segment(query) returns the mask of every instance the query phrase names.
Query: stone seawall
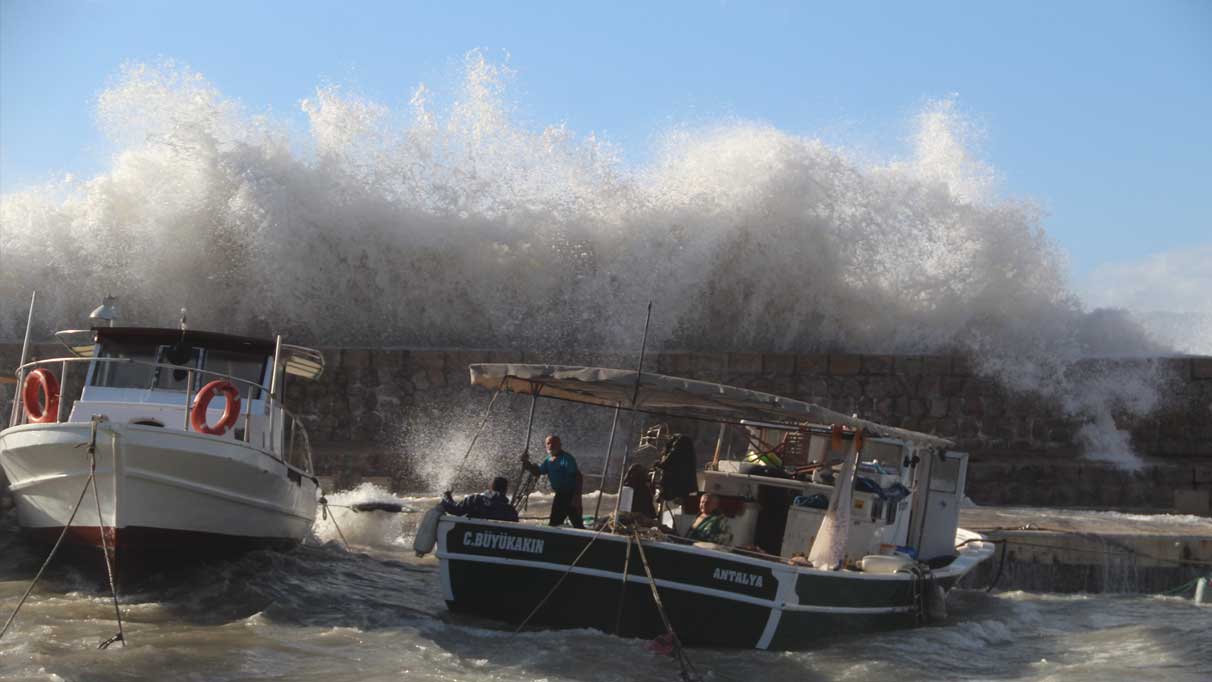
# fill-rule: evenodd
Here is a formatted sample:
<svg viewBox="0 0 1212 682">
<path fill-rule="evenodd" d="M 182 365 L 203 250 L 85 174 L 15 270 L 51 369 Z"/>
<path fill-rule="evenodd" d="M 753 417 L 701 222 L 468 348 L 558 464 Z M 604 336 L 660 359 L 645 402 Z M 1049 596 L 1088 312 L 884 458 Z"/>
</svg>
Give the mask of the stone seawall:
<svg viewBox="0 0 1212 682">
<path fill-rule="evenodd" d="M 1165 402 L 1154 414 L 1137 418 L 1116 414 L 1117 425 L 1130 433 L 1133 449 L 1147 457 L 1149 466 L 1138 472 L 1123 472 L 1078 458 L 1075 437 L 1082 422 L 1065 417 L 1056 403 L 1037 394 L 1010 392 L 994 379 L 977 373 L 968 357 L 833 354 L 661 352 L 649 355 L 648 369 L 689 378 L 726 383 L 801 399 L 897 426 L 949 436 L 974 455 L 969 494 L 977 501 L 989 504 L 1031 504 L 1171 508 L 1175 490 L 1212 488 L 1212 357 L 1194 357 L 1082 362 L 1072 370 L 1087 373 L 1143 364 L 1165 378 Z M 329 368 L 318 383 L 289 379 L 284 389 L 287 402 L 304 419 L 317 450 L 317 470 L 340 479 L 398 475 L 399 463 L 415 455 L 399 444 L 399 433 L 411 412 L 432 408 L 435 401 L 462 403 L 483 398 L 485 391 L 468 386 L 467 364 L 479 362 L 558 363 L 632 367 L 635 354 L 583 353 L 559 356 L 515 351 L 346 348 L 324 350 Z M 19 346 L 0 346 L 0 366 L 15 367 L 20 351 Z M 58 344 L 38 344 L 33 355 L 46 358 L 64 354 Z M 5 410 L 10 406 L 14 386 L 2 385 Z"/>
</svg>

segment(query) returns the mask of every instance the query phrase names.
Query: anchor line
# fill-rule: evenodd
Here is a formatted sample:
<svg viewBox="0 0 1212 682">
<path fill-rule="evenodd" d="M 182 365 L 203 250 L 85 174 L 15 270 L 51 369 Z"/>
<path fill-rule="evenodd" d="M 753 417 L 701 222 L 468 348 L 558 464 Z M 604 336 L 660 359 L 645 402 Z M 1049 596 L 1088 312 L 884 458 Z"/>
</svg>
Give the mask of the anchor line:
<svg viewBox="0 0 1212 682">
<path fill-rule="evenodd" d="M 681 677 L 684 682 L 701 682 L 702 678 L 686 653 L 683 646 L 674 629 L 660 597 L 655 578 L 646 557 L 641 539 L 638 531 L 633 529 L 632 533 L 643 565 L 648 578 L 654 602 L 661 617 L 667 633 L 673 646 L 673 652 L 681 667 Z"/>
</svg>

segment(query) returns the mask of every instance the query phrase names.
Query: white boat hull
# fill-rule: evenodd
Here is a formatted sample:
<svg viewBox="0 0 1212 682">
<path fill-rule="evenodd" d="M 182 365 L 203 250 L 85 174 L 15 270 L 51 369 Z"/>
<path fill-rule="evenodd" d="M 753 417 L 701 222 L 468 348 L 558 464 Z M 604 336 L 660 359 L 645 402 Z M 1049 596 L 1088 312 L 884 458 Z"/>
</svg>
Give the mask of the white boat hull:
<svg viewBox="0 0 1212 682">
<path fill-rule="evenodd" d="M 90 422 L 23 425 L 0 432 L 0 465 L 8 479 L 20 526 L 38 539 L 53 541 L 70 524 L 68 537 L 77 545 L 99 545 L 102 528 L 120 556 L 156 553 L 184 557 L 220 553 L 260 546 L 298 544 L 308 533 L 314 521 L 317 486 L 315 480 L 249 444 L 190 432 L 143 425 L 102 423 L 95 442 L 96 496 L 87 484 L 90 471 Z"/>
</svg>

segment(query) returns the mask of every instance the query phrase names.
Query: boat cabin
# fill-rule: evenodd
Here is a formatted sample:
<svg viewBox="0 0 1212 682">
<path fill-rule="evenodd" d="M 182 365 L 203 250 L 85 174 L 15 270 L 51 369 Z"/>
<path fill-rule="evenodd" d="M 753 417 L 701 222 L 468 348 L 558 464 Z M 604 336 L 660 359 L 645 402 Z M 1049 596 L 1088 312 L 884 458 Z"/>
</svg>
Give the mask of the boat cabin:
<svg viewBox="0 0 1212 682">
<path fill-rule="evenodd" d="M 56 335 L 75 357 L 35 363 L 57 375 L 57 380 L 66 385 L 70 363 L 87 363 L 82 386 L 59 386 L 64 395 L 57 414 L 47 418 L 53 421 L 88 422 L 93 415 L 104 414 L 109 420 L 141 426 L 204 433 L 209 437 L 244 443 L 271 454 L 300 469 L 311 472 L 309 448 L 297 441 L 307 438 L 300 423 L 271 395 L 280 393 L 286 373 L 315 380 L 324 369 L 324 358 L 318 351 L 262 339 L 184 329 L 129 327 L 99 327 L 88 330 L 68 330 Z M 209 396 L 201 395 L 203 389 L 213 382 L 222 388 Z M 205 399 L 210 401 L 200 410 L 197 404 Z M 76 400 L 68 402 L 68 389 Z"/>
<path fill-rule="evenodd" d="M 799 426 L 741 420 L 748 444 L 742 453 L 723 452 L 721 459 L 698 473 L 699 493 L 718 495 L 732 536 L 732 545 L 755 547 L 767 554 L 788 558 L 809 554 L 828 509 L 843 463 L 826 461 L 833 432 L 829 427 L 807 424 Z M 910 440 L 870 436 L 863 441 L 860 461 L 854 476 L 845 558 L 855 563 L 866 556 L 906 551 L 927 560 L 954 557 L 954 541 L 967 466 L 967 454 L 914 446 Z M 664 516 L 667 524 L 684 536 L 698 514 L 697 496 Z M 841 434 L 847 444 L 855 438 L 855 431 Z"/>
</svg>

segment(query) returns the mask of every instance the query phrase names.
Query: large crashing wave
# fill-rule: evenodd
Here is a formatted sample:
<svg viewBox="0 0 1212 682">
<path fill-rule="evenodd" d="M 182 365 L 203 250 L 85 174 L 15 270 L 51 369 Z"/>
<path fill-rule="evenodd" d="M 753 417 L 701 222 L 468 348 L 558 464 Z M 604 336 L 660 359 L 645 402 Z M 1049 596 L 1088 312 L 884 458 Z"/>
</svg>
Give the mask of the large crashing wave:
<svg viewBox="0 0 1212 682">
<path fill-rule="evenodd" d="M 249 113 L 190 70 L 173 65 L 131 66 L 98 99 L 98 119 L 118 150 L 109 170 L 96 177 L 4 195 L 0 221 L 0 337 L 19 339 L 29 290 L 39 288 L 41 333 L 80 322 L 105 293 L 116 294 L 126 323 L 170 324 L 184 305 L 194 326 L 246 333 L 284 332 L 296 340 L 334 345 L 504 347 L 542 350 L 635 348 L 646 301 L 655 300 L 654 345 L 682 349 L 913 353 L 968 351 L 1010 385 L 1061 398 L 1072 413 L 1090 418 L 1096 451 L 1127 447 L 1110 422 L 1111 409 L 1150 410 L 1158 400 L 1154 376 L 1122 381 L 1064 379 L 1064 369 L 1082 356 L 1158 352 L 1139 328 L 1115 312 L 1085 313 L 1067 286 L 1064 257 L 1041 228 L 1041 213 L 1032 203 L 996 197 L 992 171 L 969 151 L 964 120 L 948 100 L 927 105 L 918 118 L 912 158 L 872 164 L 822 142 L 757 123 L 735 122 L 665 134 L 651 164 L 637 169 L 623 164 L 609 144 L 554 125 L 537 131 L 512 120 L 507 70 L 471 52 L 459 92 L 441 107 L 422 85 L 404 113 L 326 86 L 302 103 L 310 131 L 293 135 L 287 122 Z"/>
</svg>

